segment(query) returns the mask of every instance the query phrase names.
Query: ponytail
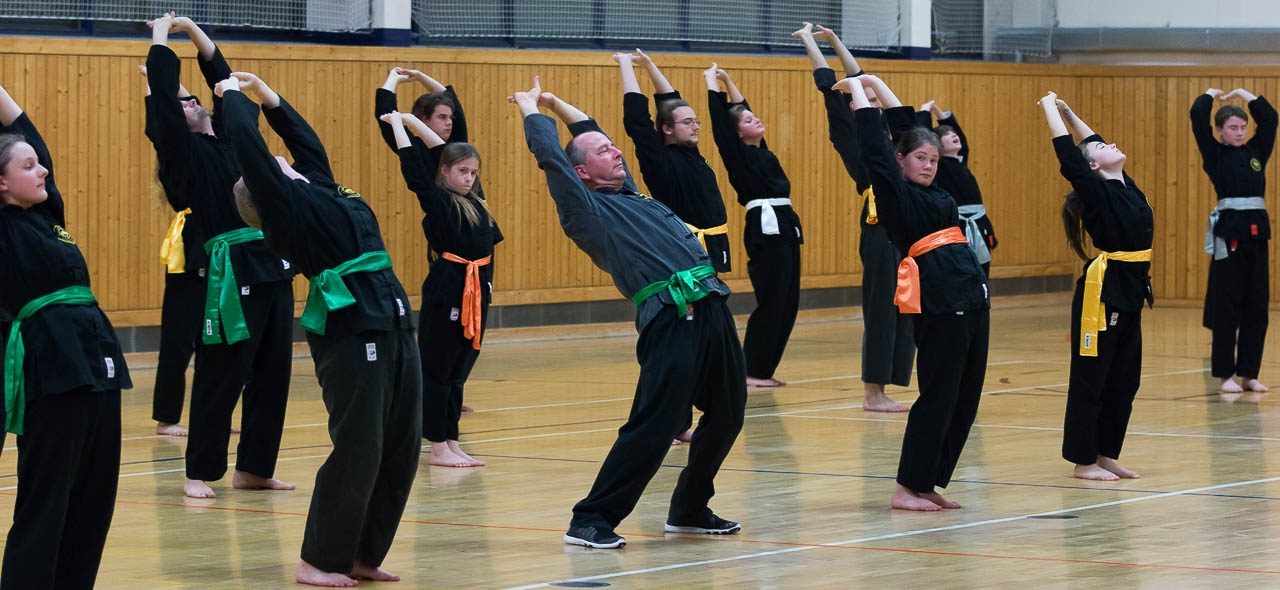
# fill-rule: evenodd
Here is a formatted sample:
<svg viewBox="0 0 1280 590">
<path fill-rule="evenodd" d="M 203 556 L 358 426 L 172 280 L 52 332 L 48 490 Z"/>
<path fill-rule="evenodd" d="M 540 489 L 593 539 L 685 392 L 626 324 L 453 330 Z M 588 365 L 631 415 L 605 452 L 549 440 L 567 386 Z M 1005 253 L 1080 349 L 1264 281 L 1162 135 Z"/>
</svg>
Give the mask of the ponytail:
<svg viewBox="0 0 1280 590">
<path fill-rule="evenodd" d="M 1061 209 L 1061 216 L 1067 242 L 1072 251 L 1082 260 L 1087 261 L 1090 257 L 1085 253 L 1084 238 L 1084 230 L 1082 218 L 1083 210 L 1083 205 L 1077 193 L 1073 191 L 1066 194 Z"/>
</svg>

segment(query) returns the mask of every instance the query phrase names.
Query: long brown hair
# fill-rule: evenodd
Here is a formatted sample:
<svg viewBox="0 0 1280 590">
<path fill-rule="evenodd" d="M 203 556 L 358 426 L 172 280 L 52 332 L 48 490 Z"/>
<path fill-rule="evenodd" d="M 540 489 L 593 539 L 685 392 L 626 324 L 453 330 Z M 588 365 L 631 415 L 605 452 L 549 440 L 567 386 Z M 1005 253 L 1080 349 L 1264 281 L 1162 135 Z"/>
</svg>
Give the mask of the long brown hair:
<svg viewBox="0 0 1280 590">
<path fill-rule="evenodd" d="M 451 194 L 453 203 L 459 210 L 463 218 L 473 227 L 480 223 L 478 207 L 483 208 L 490 219 L 490 225 L 495 223 L 484 200 L 476 194 L 474 183 L 471 191 L 465 195 L 459 194 L 447 185 L 445 176 L 437 173 L 436 180 L 437 185 Z M 471 144 L 463 142 L 446 143 L 439 157 L 439 168 L 447 169 L 466 159 L 475 158 L 478 164 L 482 163 L 478 150 Z"/>
<path fill-rule="evenodd" d="M 1067 242 L 1072 251 L 1082 260 L 1087 261 L 1089 257 L 1086 252 L 1084 243 L 1083 210 L 1083 204 L 1076 191 L 1071 191 L 1065 195 L 1061 210 L 1061 216 Z"/>
</svg>

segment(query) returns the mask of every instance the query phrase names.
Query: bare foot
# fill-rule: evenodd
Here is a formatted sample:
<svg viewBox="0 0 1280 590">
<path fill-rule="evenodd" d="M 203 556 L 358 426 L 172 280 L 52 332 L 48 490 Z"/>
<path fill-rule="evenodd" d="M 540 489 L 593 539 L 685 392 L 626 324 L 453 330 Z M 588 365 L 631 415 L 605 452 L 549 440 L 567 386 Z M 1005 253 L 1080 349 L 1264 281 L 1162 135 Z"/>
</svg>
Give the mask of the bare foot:
<svg viewBox="0 0 1280 590">
<path fill-rule="evenodd" d="M 934 492 L 922 493 L 918 493 L 919 497 L 929 501 L 944 509 L 961 509 L 961 504 L 948 500 L 939 493 L 935 491 Z"/>
<path fill-rule="evenodd" d="M 1269 387 L 1262 383 L 1255 378 L 1246 378 L 1244 382 L 1244 389 L 1255 392 L 1262 393 L 1269 391 Z"/>
<path fill-rule="evenodd" d="M 941 510 L 940 506 L 899 484 L 895 484 L 895 489 L 891 501 L 891 507 L 895 509 L 932 512 Z"/>
<path fill-rule="evenodd" d="M 232 426 L 230 429 L 230 433 L 233 434 L 238 434 L 242 433 L 240 428 L 236 426 Z"/>
<path fill-rule="evenodd" d="M 215 498 L 216 494 L 206 482 L 199 480 L 187 479 L 183 488 L 183 492 L 186 497 L 201 499 L 206 499 Z"/>
<path fill-rule="evenodd" d="M 678 435 L 675 438 L 672 443 L 674 445 L 678 445 L 684 443 L 691 443 L 693 434 L 691 430 L 686 429 Z"/>
<path fill-rule="evenodd" d="M 461 413 L 471 413 L 475 412 L 474 408 L 468 405 L 464 404 L 461 407 Z"/>
<path fill-rule="evenodd" d="M 358 585 L 357 581 L 341 573 L 324 572 L 318 569 L 304 561 L 300 561 L 295 574 L 295 581 L 300 584 L 329 587 L 354 587 Z"/>
<path fill-rule="evenodd" d="M 232 482 L 233 488 L 245 490 L 292 490 L 296 489 L 296 485 L 291 483 L 284 482 L 277 479 L 258 476 L 244 471 L 236 470 L 233 474 Z"/>
<path fill-rule="evenodd" d="M 188 429 L 179 423 L 170 424 L 161 422 L 157 422 L 156 431 L 156 435 L 179 436 L 188 436 Z"/>
<path fill-rule="evenodd" d="M 791 36 L 795 38 L 802 38 L 807 35 L 812 35 L 813 28 L 813 24 L 809 22 L 803 22 L 803 27 L 800 29 L 792 33 Z"/>
<path fill-rule="evenodd" d="M 445 442 L 432 442 L 429 464 L 432 465 L 446 467 L 456 467 L 461 468 L 474 466 L 464 458 L 454 453 Z"/>
<path fill-rule="evenodd" d="M 355 579 L 366 579 L 376 581 L 386 581 L 391 582 L 400 581 L 400 577 L 382 570 L 381 568 L 368 565 L 358 560 L 356 560 L 348 577 Z"/>
<path fill-rule="evenodd" d="M 1114 474 L 1120 478 L 1129 479 L 1137 479 L 1141 477 L 1137 472 L 1123 467 L 1118 464 L 1115 459 L 1099 455 L 1097 465 L 1109 472 Z"/>
<path fill-rule="evenodd" d="M 864 383 L 864 401 L 862 405 L 863 411 L 874 412 L 904 412 L 909 409 L 895 402 L 886 395 L 881 384 Z"/>
<path fill-rule="evenodd" d="M 747 376 L 746 379 L 746 385 L 750 387 L 769 388 L 777 386 L 773 379 L 763 379 Z"/>
<path fill-rule="evenodd" d="M 1241 393 L 1243 390 L 1240 385 L 1235 382 L 1233 378 L 1227 378 L 1222 381 L 1219 390 L 1222 393 Z"/>
<path fill-rule="evenodd" d="M 768 379 L 772 383 L 774 387 L 783 387 L 787 385 L 787 383 L 775 377 Z"/>
<path fill-rule="evenodd" d="M 1118 475 L 1107 470 L 1096 463 L 1095 464 L 1085 465 L 1077 464 L 1073 471 L 1073 477 L 1081 479 L 1103 481 L 1115 481 L 1119 479 Z"/>
<path fill-rule="evenodd" d="M 456 455 L 471 463 L 469 466 L 484 466 L 487 464 L 482 460 L 476 459 L 465 452 L 461 449 L 457 440 L 448 440 L 446 443 L 451 451 Z"/>
</svg>

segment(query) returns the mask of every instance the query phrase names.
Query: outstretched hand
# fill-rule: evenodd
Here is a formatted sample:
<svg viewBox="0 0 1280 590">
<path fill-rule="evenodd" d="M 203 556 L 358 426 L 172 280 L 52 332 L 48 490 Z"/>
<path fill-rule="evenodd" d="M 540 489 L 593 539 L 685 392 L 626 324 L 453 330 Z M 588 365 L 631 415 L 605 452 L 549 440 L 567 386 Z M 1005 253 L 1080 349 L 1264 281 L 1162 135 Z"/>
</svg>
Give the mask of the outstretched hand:
<svg viewBox="0 0 1280 590">
<path fill-rule="evenodd" d="M 409 77 L 405 68 L 397 66 L 390 68 L 386 81 L 397 86 L 408 81 Z"/>
<path fill-rule="evenodd" d="M 805 21 L 800 29 L 792 33 L 791 36 L 798 39 L 802 39 L 806 37 L 813 37 L 813 31 L 814 27 L 813 23 Z"/>
<path fill-rule="evenodd" d="M 935 108 L 936 100 L 929 100 L 921 105 L 918 110 L 933 113 Z"/>
<path fill-rule="evenodd" d="M 1037 104 L 1041 106 L 1056 105 L 1065 105 L 1065 102 L 1058 100 L 1058 95 L 1053 91 L 1048 91 L 1046 95 L 1037 101 Z"/>
<path fill-rule="evenodd" d="M 833 30 L 827 27 L 820 25 L 815 25 L 817 32 L 814 36 L 824 38 L 829 42 L 834 43 L 839 39 Z"/>
<path fill-rule="evenodd" d="M 637 63 L 643 66 L 649 65 L 653 63 L 651 59 L 643 50 L 636 48 L 632 55 L 632 59 Z"/>
<path fill-rule="evenodd" d="M 398 124 L 403 124 L 402 114 L 397 111 L 393 111 L 391 112 L 380 115 L 379 118 L 382 122 L 392 125 Z"/>
<path fill-rule="evenodd" d="M 171 11 L 165 13 L 158 18 L 146 21 L 146 24 L 149 28 L 154 29 L 158 26 L 168 27 L 169 30 L 174 30 L 174 22 L 176 18 L 176 13 Z"/>
<path fill-rule="evenodd" d="M 542 93 L 539 76 L 533 76 L 533 85 L 528 91 L 517 91 L 508 97 L 508 101 L 520 107 L 523 113 L 536 112 Z"/>
<path fill-rule="evenodd" d="M 240 82 L 239 86 L 241 90 L 247 90 L 252 92 L 261 99 L 267 88 L 266 84 L 256 75 L 248 72 L 233 72 L 231 76 Z"/>
<path fill-rule="evenodd" d="M 1215 99 L 1223 99 L 1224 97 L 1222 96 L 1224 92 L 1223 90 L 1218 88 L 1210 87 L 1204 93 Z"/>
<path fill-rule="evenodd" d="M 233 75 L 215 85 L 214 90 L 214 94 L 219 97 L 223 97 L 225 92 L 230 91 L 242 91 L 245 86 L 245 83 L 233 74 Z"/>
<path fill-rule="evenodd" d="M 633 63 L 634 58 L 633 54 L 624 52 L 617 52 L 611 55 L 613 60 L 621 65 L 629 65 Z"/>
</svg>

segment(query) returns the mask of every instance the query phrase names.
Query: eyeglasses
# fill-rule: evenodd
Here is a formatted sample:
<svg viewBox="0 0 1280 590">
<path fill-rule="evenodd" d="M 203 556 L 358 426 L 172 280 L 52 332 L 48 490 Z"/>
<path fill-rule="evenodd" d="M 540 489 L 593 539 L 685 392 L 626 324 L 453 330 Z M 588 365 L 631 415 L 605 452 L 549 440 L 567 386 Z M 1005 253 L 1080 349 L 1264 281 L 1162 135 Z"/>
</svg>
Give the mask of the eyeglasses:
<svg viewBox="0 0 1280 590">
<path fill-rule="evenodd" d="M 688 118 L 676 121 L 675 122 L 676 124 L 691 127 L 696 126 L 700 126 L 700 121 L 695 118 Z"/>
</svg>

